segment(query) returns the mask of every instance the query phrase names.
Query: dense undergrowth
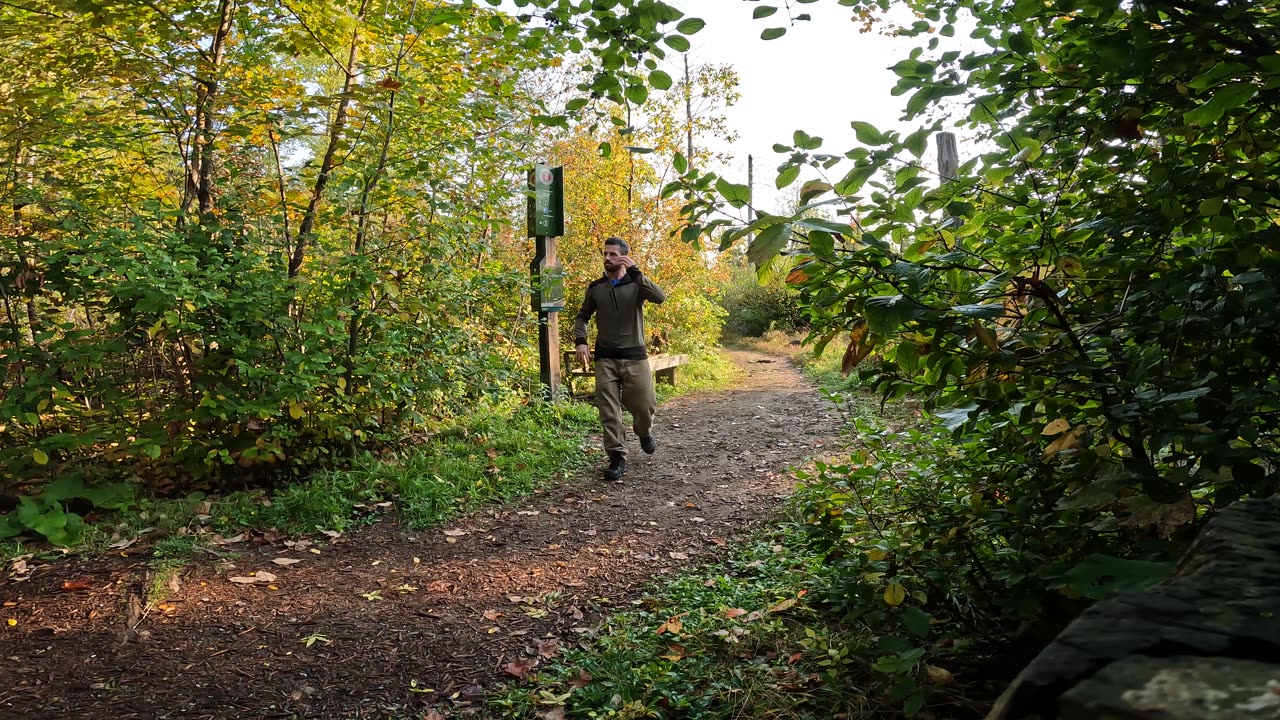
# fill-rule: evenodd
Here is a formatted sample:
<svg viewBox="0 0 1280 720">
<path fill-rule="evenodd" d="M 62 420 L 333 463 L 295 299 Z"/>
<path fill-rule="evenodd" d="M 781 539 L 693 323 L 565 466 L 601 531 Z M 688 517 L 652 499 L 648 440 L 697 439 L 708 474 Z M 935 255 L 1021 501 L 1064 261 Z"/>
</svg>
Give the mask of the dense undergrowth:
<svg viewBox="0 0 1280 720">
<path fill-rule="evenodd" d="M 66 547 L 53 552 L 98 552 L 116 544 L 145 539 L 154 542 L 158 557 L 182 557 L 216 533 L 230 535 L 246 530 L 271 530 L 289 535 L 342 530 L 393 510 L 414 528 L 434 524 L 486 504 L 514 500 L 540 487 L 563 481 L 598 459 L 601 451 L 589 437 L 599 430 L 596 409 L 588 403 L 574 402 L 543 403 L 514 400 L 486 405 L 417 442 L 380 453 L 361 453 L 344 469 L 321 470 L 290 484 L 221 494 L 194 493 L 178 498 L 134 496 L 126 485 L 93 489 L 96 493 L 117 492 L 110 500 L 115 509 L 103 510 L 108 496 L 99 494 L 98 509 L 65 530 Z M 658 385 L 661 398 L 723 387 L 735 377 L 736 367 L 719 352 L 697 353 L 681 370 L 679 386 Z M 45 540 L 30 534 L 0 544 L 0 557 L 6 558 L 50 548 Z M 75 510 L 76 497 L 70 497 L 68 510 Z"/>
</svg>

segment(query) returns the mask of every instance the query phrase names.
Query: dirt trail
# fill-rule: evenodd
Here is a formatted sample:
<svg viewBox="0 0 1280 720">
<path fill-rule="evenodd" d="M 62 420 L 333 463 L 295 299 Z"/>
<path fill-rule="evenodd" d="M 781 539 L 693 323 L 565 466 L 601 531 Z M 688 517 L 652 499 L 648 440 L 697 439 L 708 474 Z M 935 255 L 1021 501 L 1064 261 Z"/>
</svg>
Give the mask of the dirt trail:
<svg viewBox="0 0 1280 720">
<path fill-rule="evenodd" d="M 837 435 L 838 420 L 828 402 L 785 360 L 749 352 L 731 355 L 749 376 L 729 392 L 687 396 L 662 405 L 655 430 L 659 453 L 648 457 L 633 446 L 623 484 L 603 483 L 593 474 L 535 496 L 516 506 L 477 513 L 447 526 L 414 532 L 389 519 L 338 538 L 317 537 L 313 551 L 256 536 L 232 547 L 237 556 L 190 565 L 172 582 L 164 605 L 148 609 L 141 602 L 149 582 L 145 555 L 74 560 L 43 566 L 24 579 L 0 576 L 0 718 L 61 716 L 71 718 L 418 718 L 429 704 L 478 705 L 485 690 L 511 678 L 502 668 L 512 661 L 575 643 L 608 613 L 626 605 L 652 577 L 709 559 L 768 515 L 793 482 L 785 470 Z M 243 585 L 228 580 L 260 571 L 277 575 L 275 582 Z M 85 582 L 87 591 L 60 592 L 66 581 Z M 286 567 L 271 561 L 282 557 L 303 560 Z"/>
</svg>

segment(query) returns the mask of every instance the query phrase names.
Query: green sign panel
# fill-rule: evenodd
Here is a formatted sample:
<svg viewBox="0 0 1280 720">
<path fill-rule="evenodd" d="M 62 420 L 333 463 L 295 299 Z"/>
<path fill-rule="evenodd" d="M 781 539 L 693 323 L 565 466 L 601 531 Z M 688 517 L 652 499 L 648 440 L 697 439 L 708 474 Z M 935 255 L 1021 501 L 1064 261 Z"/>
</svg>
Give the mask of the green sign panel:
<svg viewBox="0 0 1280 720">
<path fill-rule="evenodd" d="M 563 267 L 557 266 L 542 266 L 539 277 L 540 310 L 545 311 L 562 311 L 565 303 L 564 296 L 564 276 Z"/>
<path fill-rule="evenodd" d="M 560 236 L 564 235 L 563 204 L 563 173 L 561 167 L 552 167 L 542 164 L 537 164 L 529 171 L 528 182 L 530 191 L 528 201 L 528 233 L 529 237 L 542 236 Z"/>
</svg>

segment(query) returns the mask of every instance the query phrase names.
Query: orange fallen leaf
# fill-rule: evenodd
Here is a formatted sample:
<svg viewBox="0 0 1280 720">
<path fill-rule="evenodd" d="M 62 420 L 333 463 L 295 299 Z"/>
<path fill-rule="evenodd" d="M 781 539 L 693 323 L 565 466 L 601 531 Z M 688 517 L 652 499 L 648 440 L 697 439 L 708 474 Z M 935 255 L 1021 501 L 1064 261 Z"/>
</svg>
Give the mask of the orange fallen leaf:
<svg viewBox="0 0 1280 720">
<path fill-rule="evenodd" d="M 804 656 L 804 652 L 800 651 L 802 652 L 797 652 L 790 656 L 787 661 L 788 665 L 793 665 L 797 662 Z"/>
<path fill-rule="evenodd" d="M 724 616 L 729 619 L 735 618 L 748 613 L 745 609 L 739 608 L 729 608 L 724 611 Z"/>
<path fill-rule="evenodd" d="M 518 679 L 524 679 L 538 664 L 536 660 L 528 658 L 518 658 L 503 666 L 504 671 Z"/>
<path fill-rule="evenodd" d="M 684 612 L 670 618 L 657 629 L 656 634 L 662 634 L 665 632 L 675 635 L 681 632 L 683 625 L 682 618 L 689 613 Z"/>
<path fill-rule="evenodd" d="M 61 585 L 61 591 L 66 592 L 90 590 L 92 586 L 90 581 L 86 580 L 75 580 L 73 581 L 64 581 Z"/>
<path fill-rule="evenodd" d="M 660 657 L 673 662 L 677 662 L 685 657 L 685 650 L 682 646 L 673 644 L 668 648 L 668 652 Z"/>
</svg>

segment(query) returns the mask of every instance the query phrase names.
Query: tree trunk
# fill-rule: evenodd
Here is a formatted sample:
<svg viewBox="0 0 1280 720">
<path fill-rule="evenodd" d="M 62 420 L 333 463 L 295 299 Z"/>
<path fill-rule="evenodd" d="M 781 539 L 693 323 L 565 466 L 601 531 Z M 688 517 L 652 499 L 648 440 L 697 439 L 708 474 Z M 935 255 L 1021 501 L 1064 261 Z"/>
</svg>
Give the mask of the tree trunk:
<svg viewBox="0 0 1280 720">
<path fill-rule="evenodd" d="M 330 130 L 327 147 L 321 162 L 319 172 L 310 197 L 307 208 L 298 230 L 294 247 L 288 265 L 288 277 L 293 278 L 297 276 L 304 261 L 307 245 L 313 233 L 319 207 L 336 161 L 337 152 L 345 126 L 360 59 L 360 31 L 358 27 L 353 33 L 346 66 L 341 68 L 344 74 L 343 86 Z M 357 18 L 358 22 L 364 22 L 370 0 L 364 0 L 361 4 Z"/>
</svg>

